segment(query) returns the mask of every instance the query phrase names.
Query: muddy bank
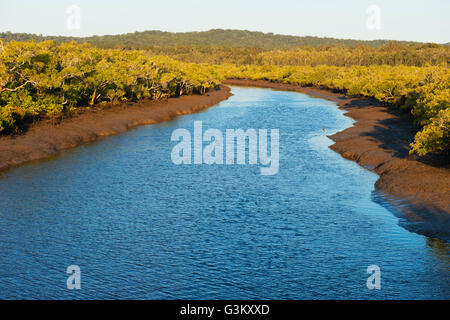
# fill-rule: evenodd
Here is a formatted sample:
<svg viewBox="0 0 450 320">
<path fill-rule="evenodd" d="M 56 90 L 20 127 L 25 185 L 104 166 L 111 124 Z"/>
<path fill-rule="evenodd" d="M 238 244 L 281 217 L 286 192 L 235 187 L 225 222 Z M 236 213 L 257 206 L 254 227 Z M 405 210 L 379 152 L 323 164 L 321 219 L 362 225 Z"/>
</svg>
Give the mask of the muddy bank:
<svg viewBox="0 0 450 320">
<path fill-rule="evenodd" d="M 410 114 L 391 107 L 384 106 L 373 99 L 354 97 L 348 97 L 326 90 L 302 87 L 265 81 L 227 80 L 224 84 L 254 86 L 284 90 L 295 91 L 336 102 L 346 115 L 356 120 L 352 127 L 346 129 L 329 137 L 336 143 L 329 147 L 345 157 L 378 174 L 380 177 L 375 186 L 382 196 L 374 195 L 374 199 L 381 204 L 388 206 L 401 218 L 400 223 L 409 230 L 426 235 L 443 239 L 450 240 L 450 169 L 448 156 L 430 156 L 421 159 L 415 156 L 409 155 L 409 145 L 413 140 L 417 129 Z"/>
<path fill-rule="evenodd" d="M 146 100 L 134 103 L 131 102 L 113 106 L 100 106 L 74 114 L 66 115 L 55 124 L 55 120 L 39 121 L 31 125 L 23 134 L 14 136 L 0 136 L 0 170 L 12 166 L 16 166 L 29 161 L 41 159 L 49 157 L 61 150 L 71 148 L 87 142 L 93 141 L 105 136 L 121 133 L 137 126 L 157 123 L 170 120 L 177 116 L 201 111 L 227 98 L 231 95 L 229 87 L 221 86 L 220 89 L 210 91 L 204 95 L 183 96 L 162 101 Z"/>
</svg>

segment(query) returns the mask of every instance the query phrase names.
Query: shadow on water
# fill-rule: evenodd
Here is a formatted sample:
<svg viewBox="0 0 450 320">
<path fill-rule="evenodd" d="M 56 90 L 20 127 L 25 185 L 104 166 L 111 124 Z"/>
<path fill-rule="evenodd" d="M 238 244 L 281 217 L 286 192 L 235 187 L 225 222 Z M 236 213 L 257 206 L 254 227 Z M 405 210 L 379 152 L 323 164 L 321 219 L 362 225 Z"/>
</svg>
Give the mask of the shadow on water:
<svg viewBox="0 0 450 320">
<path fill-rule="evenodd" d="M 388 196 L 381 192 L 374 190 L 371 196 L 373 201 L 384 207 L 395 215 L 399 220 L 398 224 L 402 227 L 411 232 L 423 235 L 430 238 L 429 241 L 437 242 L 441 241 L 445 243 L 450 243 L 450 217 L 446 213 L 431 209 L 412 205 L 407 199 L 398 199 Z M 449 248 L 447 245 L 447 254 L 449 254 Z"/>
</svg>

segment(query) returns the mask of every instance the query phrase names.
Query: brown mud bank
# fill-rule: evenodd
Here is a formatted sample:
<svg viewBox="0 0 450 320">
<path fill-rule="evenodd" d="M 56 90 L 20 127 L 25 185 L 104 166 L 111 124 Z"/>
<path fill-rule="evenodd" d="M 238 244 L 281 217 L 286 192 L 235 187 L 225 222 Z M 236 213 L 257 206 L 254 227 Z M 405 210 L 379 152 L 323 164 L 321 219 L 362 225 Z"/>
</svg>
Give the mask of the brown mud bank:
<svg viewBox="0 0 450 320">
<path fill-rule="evenodd" d="M 21 135 L 9 136 L 0 136 L 0 170 L 13 166 L 19 165 L 29 161 L 41 159 L 49 157 L 61 150 L 70 148 L 99 139 L 99 138 L 124 132 L 136 126 L 152 124 L 170 120 L 177 116 L 202 111 L 231 96 L 230 89 L 222 85 L 220 88 L 210 91 L 203 95 L 197 95 L 183 96 L 160 101 L 146 100 L 111 106 L 97 106 L 91 109 L 73 114 L 66 115 L 56 123 L 52 120 L 38 121 L 33 124 Z"/>
<path fill-rule="evenodd" d="M 411 114 L 399 110 L 393 107 L 385 106 L 373 99 L 357 97 L 348 97 L 328 90 L 277 83 L 261 80 L 255 81 L 249 80 L 231 79 L 224 82 L 225 84 L 253 86 L 283 90 L 295 91 L 336 102 L 340 109 L 344 110 L 346 115 L 356 120 L 353 126 L 329 137 L 336 143 L 329 147 L 345 157 L 378 174 L 380 177 L 375 186 L 378 192 L 374 195 L 374 200 L 390 209 L 401 218 L 400 224 L 409 230 L 432 237 L 450 240 L 450 168 L 448 155 L 435 155 L 421 158 L 409 154 L 409 145 L 413 140 L 418 128 L 414 126 Z"/>
</svg>

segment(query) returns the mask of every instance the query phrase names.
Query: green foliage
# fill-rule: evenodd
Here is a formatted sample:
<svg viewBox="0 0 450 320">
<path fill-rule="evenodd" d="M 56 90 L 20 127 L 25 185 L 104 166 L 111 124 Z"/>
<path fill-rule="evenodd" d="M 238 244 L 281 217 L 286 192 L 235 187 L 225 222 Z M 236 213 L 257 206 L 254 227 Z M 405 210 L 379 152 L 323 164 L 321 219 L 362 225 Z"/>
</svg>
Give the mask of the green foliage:
<svg viewBox="0 0 450 320">
<path fill-rule="evenodd" d="M 220 82 L 221 78 L 212 66 L 191 64 L 176 61 L 167 57 L 155 56 L 150 57 L 139 51 L 108 50 L 95 48 L 87 44 L 65 43 L 58 45 L 51 41 L 37 42 L 18 42 L 12 41 L 0 47 L 0 132 L 16 132 L 23 121 L 57 114 L 72 108 L 106 102 L 116 103 L 129 99 L 135 100 L 143 98 L 158 99 L 186 94 L 203 93 Z"/>
<path fill-rule="evenodd" d="M 411 144 L 412 150 L 416 153 L 421 156 L 434 151 L 442 150 L 446 150 L 450 149 L 450 108 L 447 108 L 440 111 L 435 117 L 431 118 L 422 130 L 416 134 L 415 141 Z"/>
</svg>

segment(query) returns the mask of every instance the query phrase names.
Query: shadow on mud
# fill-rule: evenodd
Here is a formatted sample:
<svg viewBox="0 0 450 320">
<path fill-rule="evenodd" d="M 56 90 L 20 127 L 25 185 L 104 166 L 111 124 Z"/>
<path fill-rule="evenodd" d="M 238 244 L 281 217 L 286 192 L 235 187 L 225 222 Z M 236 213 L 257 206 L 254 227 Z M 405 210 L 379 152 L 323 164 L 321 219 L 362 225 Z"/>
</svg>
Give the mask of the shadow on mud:
<svg viewBox="0 0 450 320">
<path fill-rule="evenodd" d="M 394 214 L 399 220 L 398 224 L 402 227 L 411 232 L 423 235 L 433 239 L 427 239 L 434 243 L 442 241 L 447 249 L 447 254 L 449 254 L 450 234 L 450 215 L 444 212 L 423 207 L 415 206 L 405 199 L 397 199 L 386 195 L 376 190 L 372 192 L 372 200 L 385 208 Z"/>
</svg>

